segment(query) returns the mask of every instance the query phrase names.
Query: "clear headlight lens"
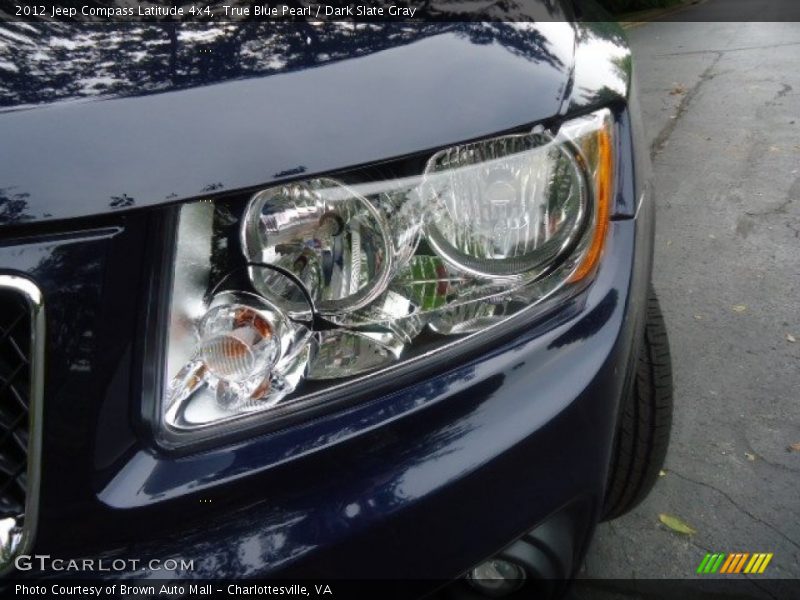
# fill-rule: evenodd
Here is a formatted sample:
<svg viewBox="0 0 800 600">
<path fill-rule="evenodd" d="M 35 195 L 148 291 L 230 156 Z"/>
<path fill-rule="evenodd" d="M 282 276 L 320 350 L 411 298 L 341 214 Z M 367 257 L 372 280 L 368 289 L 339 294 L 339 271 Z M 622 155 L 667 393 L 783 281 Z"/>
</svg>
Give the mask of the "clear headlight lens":
<svg viewBox="0 0 800 600">
<path fill-rule="evenodd" d="M 544 143 L 543 136 L 517 135 L 445 149 L 429 160 L 425 175 L 426 194 L 436 201 L 426 236 L 432 249 L 456 270 L 477 276 L 494 278 L 531 279 L 552 263 L 580 232 L 579 225 L 586 210 L 584 180 L 575 156 L 564 145 Z"/>
<path fill-rule="evenodd" d="M 180 212 L 168 341 L 167 384 L 159 415 L 163 431 L 204 435 L 254 414 L 286 413 L 329 380 L 339 380 L 374 371 L 451 342 L 454 336 L 479 332 L 537 303 L 558 289 L 593 274 L 603 248 L 613 185 L 613 121 L 608 109 L 564 123 L 556 134 L 540 131 L 464 144 L 435 153 L 419 177 L 348 185 L 331 178 L 319 178 L 272 187 L 256 193 L 245 208 L 205 201 L 184 205 Z"/>
</svg>

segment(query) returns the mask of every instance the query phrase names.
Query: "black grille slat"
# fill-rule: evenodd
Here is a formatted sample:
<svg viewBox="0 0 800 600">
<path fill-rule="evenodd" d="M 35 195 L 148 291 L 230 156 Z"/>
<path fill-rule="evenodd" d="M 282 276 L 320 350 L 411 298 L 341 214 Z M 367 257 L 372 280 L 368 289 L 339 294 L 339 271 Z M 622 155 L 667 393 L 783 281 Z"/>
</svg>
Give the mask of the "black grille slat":
<svg viewBox="0 0 800 600">
<path fill-rule="evenodd" d="M 8 459 L 6 456 L 0 455 L 0 474 L 8 476 L 13 476 L 19 468 L 19 464 Z"/>
<path fill-rule="evenodd" d="M 9 334 L 6 338 L 11 349 L 16 352 L 16 356 L 19 361 L 21 366 L 28 366 L 29 362 L 24 352 L 16 342 L 16 341 L 12 334 Z M 13 331 L 13 328 L 10 330 Z"/>
<path fill-rule="evenodd" d="M 29 409 L 31 339 L 30 309 L 23 296 L 6 290 L 0 290 L 0 519 L 19 515 L 24 511 L 27 489 L 28 441 Z"/>
<path fill-rule="evenodd" d="M 17 444 L 18 448 L 27 455 L 28 439 L 27 430 L 20 427 L 18 427 L 12 432 L 12 437 L 13 441 Z"/>
</svg>

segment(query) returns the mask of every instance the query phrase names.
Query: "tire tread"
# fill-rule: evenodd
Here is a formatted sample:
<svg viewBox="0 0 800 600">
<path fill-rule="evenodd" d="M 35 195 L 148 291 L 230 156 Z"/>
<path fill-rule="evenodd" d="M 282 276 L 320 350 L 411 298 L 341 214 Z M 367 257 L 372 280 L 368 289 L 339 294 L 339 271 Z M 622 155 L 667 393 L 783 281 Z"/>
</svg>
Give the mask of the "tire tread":
<svg viewBox="0 0 800 600">
<path fill-rule="evenodd" d="M 651 286 L 647 302 L 644 338 L 636 364 L 633 384 L 621 407 L 603 513 L 603 520 L 616 518 L 630 511 L 645 498 L 657 480 L 665 459 L 671 430 L 673 407 L 673 389 L 670 348 L 666 328 L 657 297 Z"/>
</svg>

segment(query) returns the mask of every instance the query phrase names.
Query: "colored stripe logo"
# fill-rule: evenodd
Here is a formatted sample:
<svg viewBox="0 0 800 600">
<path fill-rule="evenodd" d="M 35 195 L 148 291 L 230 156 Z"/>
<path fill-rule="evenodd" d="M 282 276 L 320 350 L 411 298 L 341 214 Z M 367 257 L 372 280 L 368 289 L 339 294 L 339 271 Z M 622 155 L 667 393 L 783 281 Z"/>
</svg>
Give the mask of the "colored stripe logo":
<svg viewBox="0 0 800 600">
<path fill-rule="evenodd" d="M 697 574 L 763 574 L 773 557 L 773 553 L 707 553 L 696 570 Z"/>
</svg>

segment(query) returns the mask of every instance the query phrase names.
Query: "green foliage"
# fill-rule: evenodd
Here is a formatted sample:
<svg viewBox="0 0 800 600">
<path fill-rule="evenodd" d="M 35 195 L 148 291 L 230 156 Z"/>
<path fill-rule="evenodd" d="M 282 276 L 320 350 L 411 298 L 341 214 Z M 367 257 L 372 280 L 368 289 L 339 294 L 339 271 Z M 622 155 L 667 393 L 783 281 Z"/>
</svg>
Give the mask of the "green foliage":
<svg viewBox="0 0 800 600">
<path fill-rule="evenodd" d="M 613 13 L 620 13 L 666 7 L 679 3 L 681 0 L 599 0 L 600 4 Z"/>
</svg>

